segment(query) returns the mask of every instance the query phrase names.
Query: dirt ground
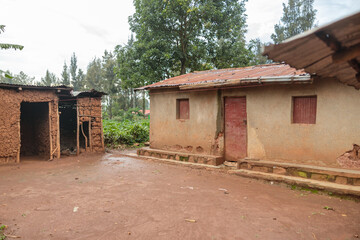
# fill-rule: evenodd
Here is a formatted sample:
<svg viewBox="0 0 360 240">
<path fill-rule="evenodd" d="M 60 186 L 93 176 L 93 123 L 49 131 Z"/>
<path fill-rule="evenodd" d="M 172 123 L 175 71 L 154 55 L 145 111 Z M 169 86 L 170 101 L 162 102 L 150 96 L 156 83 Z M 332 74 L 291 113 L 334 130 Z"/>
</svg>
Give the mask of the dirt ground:
<svg viewBox="0 0 360 240">
<path fill-rule="evenodd" d="M 119 151 L 103 155 L 84 155 L 64 158 L 50 162 L 38 161 L 24 161 L 20 165 L 0 166 L 0 223 L 8 226 L 5 233 L 27 239 L 247 239 L 356 239 L 356 235 L 360 235 L 360 203 L 353 201 L 291 189 L 283 186 L 265 183 L 212 170 L 199 169 L 121 156 Z M 335 210 L 327 210 L 323 207 L 330 207 Z"/>
</svg>

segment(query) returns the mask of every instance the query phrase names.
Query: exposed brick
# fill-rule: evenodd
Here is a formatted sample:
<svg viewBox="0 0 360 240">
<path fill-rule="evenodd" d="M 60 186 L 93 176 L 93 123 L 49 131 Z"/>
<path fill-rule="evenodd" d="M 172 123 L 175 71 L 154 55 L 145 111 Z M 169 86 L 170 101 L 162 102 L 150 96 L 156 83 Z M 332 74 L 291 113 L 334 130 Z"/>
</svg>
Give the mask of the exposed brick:
<svg viewBox="0 0 360 240">
<path fill-rule="evenodd" d="M 266 172 L 264 173 L 270 172 L 268 167 L 260 166 L 252 166 L 252 169 L 250 170 L 261 172 Z"/>
<path fill-rule="evenodd" d="M 283 175 L 285 175 L 287 171 L 286 170 L 286 169 L 282 167 L 278 167 L 274 166 L 273 169 L 273 173 Z"/>
<path fill-rule="evenodd" d="M 323 174 L 312 173 L 311 175 L 311 179 L 322 181 L 327 181 L 327 175 Z"/>
<path fill-rule="evenodd" d="M 335 183 L 342 184 L 347 184 L 347 178 L 346 177 L 338 176 L 337 176 L 335 180 Z"/>
</svg>

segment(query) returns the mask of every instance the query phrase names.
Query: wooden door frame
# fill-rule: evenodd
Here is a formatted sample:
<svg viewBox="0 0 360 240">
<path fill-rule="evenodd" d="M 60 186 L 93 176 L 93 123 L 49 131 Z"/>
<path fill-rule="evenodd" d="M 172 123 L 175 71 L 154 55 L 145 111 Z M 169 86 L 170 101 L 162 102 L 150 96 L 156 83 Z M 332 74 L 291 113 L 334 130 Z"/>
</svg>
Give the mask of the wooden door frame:
<svg viewBox="0 0 360 240">
<path fill-rule="evenodd" d="M 225 160 L 226 152 L 226 144 L 225 137 L 226 139 L 225 127 L 226 123 L 225 116 L 225 99 L 228 98 L 243 98 L 245 99 L 246 109 L 246 122 L 247 120 L 246 127 L 246 152 L 245 156 L 248 157 L 248 110 L 247 97 L 246 95 L 240 96 L 233 96 L 229 95 L 227 96 L 223 96 L 222 99 L 223 103 L 222 106 L 223 106 L 222 110 L 223 114 L 222 113 L 223 124 L 222 124 L 224 135 L 224 147 L 223 156 Z"/>
</svg>

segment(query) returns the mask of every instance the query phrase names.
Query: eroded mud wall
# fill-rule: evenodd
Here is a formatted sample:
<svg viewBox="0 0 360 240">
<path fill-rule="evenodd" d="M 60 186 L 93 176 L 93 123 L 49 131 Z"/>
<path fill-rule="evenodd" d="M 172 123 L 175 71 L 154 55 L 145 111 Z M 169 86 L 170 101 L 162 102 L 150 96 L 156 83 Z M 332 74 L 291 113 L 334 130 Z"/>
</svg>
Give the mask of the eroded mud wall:
<svg viewBox="0 0 360 240">
<path fill-rule="evenodd" d="M 51 148 L 54 150 L 56 149 L 58 129 L 57 126 L 57 96 L 53 91 L 31 90 L 22 90 L 18 91 L 10 89 L 0 89 L 0 159 L 0 163 L 9 162 L 15 162 L 20 151 L 20 112 L 21 102 L 51 102 L 51 122 L 52 144 Z"/>
<path fill-rule="evenodd" d="M 92 98 L 86 97 L 88 98 L 78 98 L 78 103 L 79 119 L 80 123 L 83 122 L 89 122 L 91 129 L 89 135 L 89 139 L 88 139 L 90 147 L 90 151 L 99 152 L 104 152 L 104 145 L 102 127 L 102 119 L 101 102 L 101 98 Z M 81 131 L 79 135 L 82 135 Z M 82 148 L 84 146 L 79 146 Z"/>
</svg>

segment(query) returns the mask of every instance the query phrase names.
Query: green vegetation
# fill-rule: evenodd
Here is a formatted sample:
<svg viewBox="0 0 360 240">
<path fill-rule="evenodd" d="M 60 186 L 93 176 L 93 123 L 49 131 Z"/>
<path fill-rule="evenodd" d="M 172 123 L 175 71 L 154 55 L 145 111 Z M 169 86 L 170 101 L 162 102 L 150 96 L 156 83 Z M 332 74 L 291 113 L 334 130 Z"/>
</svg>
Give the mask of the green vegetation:
<svg viewBox="0 0 360 240">
<path fill-rule="evenodd" d="M 271 35 L 272 40 L 277 44 L 282 42 L 287 39 L 303 32 L 311 29 L 317 25 L 315 25 L 316 13 L 318 11 L 313 8 L 314 0 L 288 0 L 288 4 L 283 3 L 283 15 L 280 23 L 274 26 L 275 33 Z"/>
<path fill-rule="evenodd" d="M 6 236 L 4 234 L 4 230 L 6 229 L 6 225 L 0 225 L 0 240 L 5 240 L 6 238 Z"/>
<path fill-rule="evenodd" d="M 149 141 L 149 126 L 150 124 L 149 119 L 143 117 L 141 113 L 135 109 L 129 109 L 127 112 L 123 111 L 117 116 L 112 119 L 113 120 L 105 119 L 103 121 L 104 133 L 104 137 L 105 143 L 109 147 L 115 147 L 123 145 L 132 145 L 136 143 L 140 144 Z"/>
</svg>

